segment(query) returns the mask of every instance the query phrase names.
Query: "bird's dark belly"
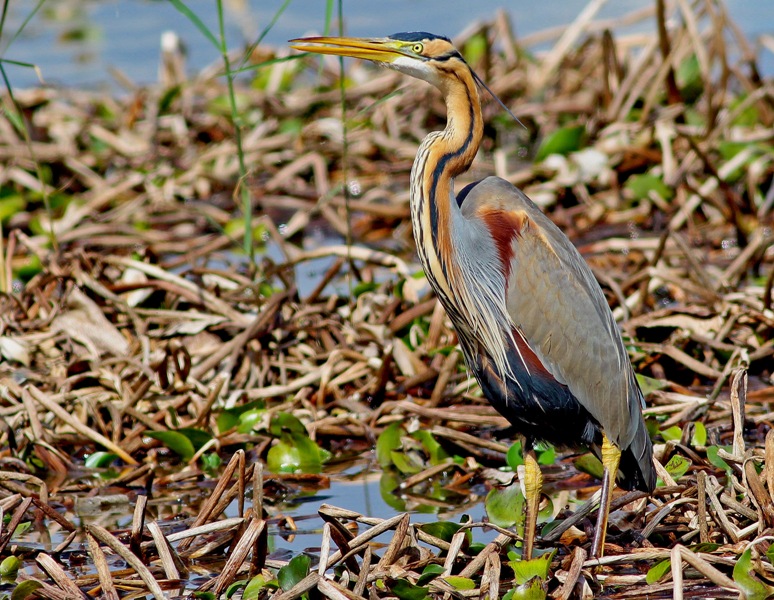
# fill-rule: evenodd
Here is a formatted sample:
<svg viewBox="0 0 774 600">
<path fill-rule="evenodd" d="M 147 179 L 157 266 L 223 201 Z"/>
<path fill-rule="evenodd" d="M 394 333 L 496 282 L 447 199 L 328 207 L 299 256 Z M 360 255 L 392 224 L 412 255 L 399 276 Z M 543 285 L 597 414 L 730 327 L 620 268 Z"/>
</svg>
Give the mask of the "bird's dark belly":
<svg viewBox="0 0 774 600">
<path fill-rule="evenodd" d="M 531 441 L 545 441 L 559 447 L 573 448 L 584 445 L 601 444 L 602 432 L 599 424 L 570 391 L 568 387 L 543 374 L 528 370 L 519 359 L 517 354 L 510 354 L 510 365 L 513 377 L 502 377 L 487 356 L 478 350 L 469 361 L 469 365 L 480 385 L 485 396 L 497 411 L 509 421 L 517 432 Z"/>
</svg>

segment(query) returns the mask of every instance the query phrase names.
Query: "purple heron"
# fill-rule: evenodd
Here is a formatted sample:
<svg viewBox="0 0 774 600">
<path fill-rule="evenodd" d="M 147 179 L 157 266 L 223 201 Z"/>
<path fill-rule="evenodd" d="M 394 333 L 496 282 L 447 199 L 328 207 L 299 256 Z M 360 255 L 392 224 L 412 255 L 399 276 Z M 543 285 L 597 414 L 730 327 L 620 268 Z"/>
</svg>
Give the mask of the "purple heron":
<svg viewBox="0 0 774 600">
<path fill-rule="evenodd" d="M 467 363 L 489 401 L 524 438 L 526 515 L 524 558 L 532 556 L 542 479 L 533 446 L 536 441 L 545 441 L 560 447 L 589 446 L 600 456 L 604 467 L 601 504 L 591 551 L 594 556 L 602 555 L 614 480 L 624 489 L 652 492 L 656 482 L 651 443 L 641 413 L 644 401 L 620 334 L 603 292 L 585 261 L 567 237 L 525 194 L 504 179 L 492 177 L 468 185 L 455 196 L 453 179 L 469 169 L 483 138 L 483 121 L 477 84 L 482 83 L 448 38 L 423 32 L 410 32 L 377 39 L 318 37 L 290 40 L 296 50 L 366 59 L 437 86 L 445 98 L 448 123 L 443 131 L 430 133 L 421 143 L 411 171 L 410 202 L 413 230 L 419 258 L 429 281 L 453 323 Z"/>
</svg>

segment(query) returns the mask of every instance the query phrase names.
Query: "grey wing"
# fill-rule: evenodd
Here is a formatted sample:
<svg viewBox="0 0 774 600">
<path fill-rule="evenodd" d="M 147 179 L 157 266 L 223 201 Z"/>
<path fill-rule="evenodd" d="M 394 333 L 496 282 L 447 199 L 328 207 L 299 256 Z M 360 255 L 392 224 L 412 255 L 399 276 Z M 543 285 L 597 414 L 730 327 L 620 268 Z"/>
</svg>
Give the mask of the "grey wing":
<svg viewBox="0 0 774 600">
<path fill-rule="evenodd" d="M 476 185 L 468 194 L 463 205 L 463 214 L 470 218 L 502 211 L 513 225 L 514 233 L 509 239 L 510 248 L 501 250 L 501 258 L 510 260 L 507 276 L 507 310 L 513 322 L 547 370 L 561 383 L 566 384 L 576 398 L 602 426 L 607 436 L 623 449 L 638 445 L 638 430 L 645 430 L 641 415 L 642 397 L 618 329 L 603 293 L 586 262 L 564 233 L 521 191 L 502 179 L 490 177 Z M 632 448 L 636 454 L 647 452 L 644 448 Z M 504 244 L 504 240 L 495 238 L 496 243 Z"/>
</svg>

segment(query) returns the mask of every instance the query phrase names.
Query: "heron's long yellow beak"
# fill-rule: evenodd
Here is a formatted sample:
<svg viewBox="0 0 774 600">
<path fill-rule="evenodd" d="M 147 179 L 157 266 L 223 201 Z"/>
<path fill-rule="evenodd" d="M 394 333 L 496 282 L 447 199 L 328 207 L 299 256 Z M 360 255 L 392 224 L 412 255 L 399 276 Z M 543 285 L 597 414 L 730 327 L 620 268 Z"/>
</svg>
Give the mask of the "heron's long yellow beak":
<svg viewBox="0 0 774 600">
<path fill-rule="evenodd" d="M 372 38 L 318 37 L 290 39 L 291 47 L 299 51 L 350 57 L 386 63 L 390 63 L 405 54 L 396 44 L 394 40 L 383 38 Z"/>
</svg>

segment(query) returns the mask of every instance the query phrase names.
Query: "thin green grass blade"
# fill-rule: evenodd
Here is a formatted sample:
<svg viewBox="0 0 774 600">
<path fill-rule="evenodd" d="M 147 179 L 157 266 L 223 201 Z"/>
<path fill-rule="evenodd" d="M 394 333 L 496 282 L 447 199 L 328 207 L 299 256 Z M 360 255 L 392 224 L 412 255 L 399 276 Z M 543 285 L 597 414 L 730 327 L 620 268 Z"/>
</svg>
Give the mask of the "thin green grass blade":
<svg viewBox="0 0 774 600">
<path fill-rule="evenodd" d="M 225 38 L 222 37 L 220 43 L 212 32 L 196 14 L 180 0 L 168 0 L 179 12 L 191 21 L 194 25 L 202 34 L 218 51 L 222 53 L 226 51 L 225 44 Z M 221 8 L 219 3 L 219 11 L 222 12 Z"/>
</svg>

